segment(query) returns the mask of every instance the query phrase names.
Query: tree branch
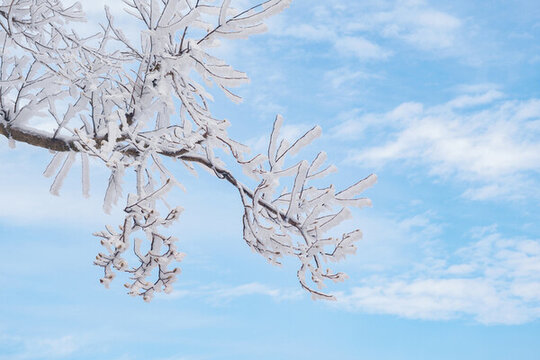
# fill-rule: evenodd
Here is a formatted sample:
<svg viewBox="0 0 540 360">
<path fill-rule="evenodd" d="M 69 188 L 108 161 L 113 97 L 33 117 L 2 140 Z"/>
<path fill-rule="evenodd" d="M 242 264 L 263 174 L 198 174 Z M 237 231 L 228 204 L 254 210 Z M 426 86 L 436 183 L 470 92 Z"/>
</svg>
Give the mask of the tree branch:
<svg viewBox="0 0 540 360">
<path fill-rule="evenodd" d="M 6 138 L 21 142 L 34 146 L 58 152 L 78 151 L 74 141 L 59 137 L 55 138 L 48 134 L 43 132 L 39 132 L 35 130 L 24 129 L 17 127 L 8 126 L 5 122 L 0 122 L 0 134 L 6 137 Z"/>
<path fill-rule="evenodd" d="M 78 140 L 67 139 L 59 137 L 54 138 L 48 134 L 21 128 L 9 126 L 4 123 L 0 122 L 0 134 L 10 139 L 49 150 L 59 152 L 66 152 L 70 151 L 79 152 L 79 148 L 75 144 Z M 202 157 L 190 155 L 186 149 L 173 152 L 158 152 L 161 155 L 186 161 L 199 163 L 209 169 L 214 171 L 222 178 L 240 190 L 251 199 L 253 199 L 253 191 L 242 184 L 227 170 L 214 167 L 210 161 Z M 259 204 L 275 215 L 279 215 L 291 225 L 297 227 L 301 226 L 298 222 L 282 213 L 273 206 L 262 199 L 258 199 Z M 139 152 L 137 149 L 132 148 L 124 150 L 123 154 L 130 156 L 136 156 Z M 104 139 L 96 139 L 97 144 L 101 143 Z"/>
</svg>

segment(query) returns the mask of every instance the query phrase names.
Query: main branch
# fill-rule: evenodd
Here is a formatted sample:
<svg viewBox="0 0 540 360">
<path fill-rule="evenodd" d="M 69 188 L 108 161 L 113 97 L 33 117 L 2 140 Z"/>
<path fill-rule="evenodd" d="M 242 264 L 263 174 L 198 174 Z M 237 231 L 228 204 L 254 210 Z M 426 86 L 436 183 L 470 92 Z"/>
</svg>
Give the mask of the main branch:
<svg viewBox="0 0 540 360">
<path fill-rule="evenodd" d="M 71 151 L 78 152 L 82 145 L 76 146 L 77 140 L 67 139 L 61 136 L 54 137 L 50 134 L 13 126 L 8 126 L 4 120 L 0 125 L 0 134 L 9 139 L 56 152 L 67 152 Z M 218 177 L 225 180 L 242 192 L 252 200 L 254 196 L 253 191 L 237 180 L 228 170 L 217 167 L 204 157 L 189 155 L 187 149 L 173 152 L 158 152 L 164 156 L 179 159 L 185 161 L 197 163 L 215 172 Z M 288 217 L 266 201 L 258 198 L 258 203 L 276 216 L 278 215 L 287 220 L 290 225 L 297 227 L 301 224 Z M 136 156 L 139 151 L 135 149 L 131 148 L 124 151 L 124 154 L 130 156 Z M 95 142 L 101 143 L 104 138 L 100 138 Z"/>
</svg>

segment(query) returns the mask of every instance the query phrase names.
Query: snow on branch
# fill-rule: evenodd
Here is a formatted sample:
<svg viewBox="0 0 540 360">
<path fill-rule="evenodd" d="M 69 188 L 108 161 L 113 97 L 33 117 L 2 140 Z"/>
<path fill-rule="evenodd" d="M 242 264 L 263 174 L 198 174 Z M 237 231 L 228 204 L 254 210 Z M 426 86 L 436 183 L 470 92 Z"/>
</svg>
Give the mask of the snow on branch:
<svg viewBox="0 0 540 360">
<path fill-rule="evenodd" d="M 322 134 L 317 125 L 291 144 L 279 137 L 283 119 L 277 115 L 269 141 L 267 153 L 246 160 L 249 149 L 228 136 L 228 121 L 214 117 L 208 105 L 212 97 L 206 89 L 214 84 L 234 102 L 242 101 L 231 89 L 249 81 L 247 75 L 209 53 L 209 49 L 218 45 L 221 38 L 244 38 L 266 30 L 264 20 L 288 7 L 291 0 L 268 0 L 243 9 L 232 8 L 230 0 L 215 1 L 211 0 L 124 0 L 126 10 L 141 29 L 140 42 L 124 33 L 108 9 L 100 31 L 89 37 L 77 33 L 75 23 L 86 20 L 79 3 L 67 5 L 58 0 L 0 0 L 0 121 L 0 134 L 10 139 L 56 152 L 43 174 L 54 179 L 50 191 L 57 195 L 67 174 L 79 158 L 82 165 L 82 189 L 85 196 L 89 195 L 89 157 L 100 161 L 111 171 L 103 205 L 106 212 L 125 198 L 125 217 L 120 226 L 107 226 L 96 234 L 105 250 L 95 258 L 95 264 L 103 268 L 102 283 L 107 287 L 117 272 L 126 272 L 131 280 L 125 284 L 129 294 L 142 296 L 148 302 L 157 291 L 170 292 L 180 270 L 175 264 L 185 256 L 176 248 L 177 239 L 166 231 L 180 216 L 182 208 L 169 206 L 165 200 L 168 193 L 175 186 L 182 186 L 173 169 L 163 158 L 173 158 L 193 172 L 195 162 L 236 188 L 243 205 L 244 238 L 250 248 L 274 264 L 280 264 L 284 257 L 296 258 L 299 263 L 298 277 L 300 284 L 315 298 L 334 299 L 322 290 L 327 281 L 340 282 L 347 276 L 329 269 L 328 263 L 336 262 L 355 251 L 355 243 L 362 235 L 359 229 L 336 235 L 336 227 L 351 216 L 349 208 L 369 206 L 371 201 L 359 195 L 376 181 L 374 174 L 339 192 L 332 185 L 320 188 L 312 185 L 336 170 L 334 165 L 325 166 L 326 154 L 322 151 L 311 161 L 302 160 L 287 166 L 291 158 Z M 217 154 L 222 149 L 243 171 L 239 174 L 234 174 Z M 136 184 L 125 192 L 124 175 L 134 171 Z M 38 130 L 34 124 L 39 118 L 49 131 Z M 257 182 L 251 187 L 245 184 L 245 174 Z"/>
</svg>

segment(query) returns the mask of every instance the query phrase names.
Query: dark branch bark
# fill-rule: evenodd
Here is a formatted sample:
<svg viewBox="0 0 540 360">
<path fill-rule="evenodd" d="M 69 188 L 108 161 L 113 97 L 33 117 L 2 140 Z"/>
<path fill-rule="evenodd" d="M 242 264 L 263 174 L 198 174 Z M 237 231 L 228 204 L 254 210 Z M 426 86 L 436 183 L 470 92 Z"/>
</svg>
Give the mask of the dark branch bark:
<svg viewBox="0 0 540 360">
<path fill-rule="evenodd" d="M 54 138 L 49 135 L 15 127 L 7 126 L 4 122 L 0 122 L 0 134 L 10 139 L 46 149 L 59 152 L 78 151 L 73 141 L 60 138 Z"/>
</svg>

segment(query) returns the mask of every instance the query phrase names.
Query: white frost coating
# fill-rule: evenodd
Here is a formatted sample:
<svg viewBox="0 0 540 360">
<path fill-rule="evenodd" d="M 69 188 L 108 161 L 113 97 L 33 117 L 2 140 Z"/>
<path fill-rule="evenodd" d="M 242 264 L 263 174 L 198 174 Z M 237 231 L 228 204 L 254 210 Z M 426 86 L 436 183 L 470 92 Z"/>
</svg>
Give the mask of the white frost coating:
<svg viewBox="0 0 540 360">
<path fill-rule="evenodd" d="M 279 154 L 279 157 L 286 155 L 292 156 L 297 154 L 301 149 L 313 142 L 316 138 L 320 137 L 322 133 L 322 129 L 317 125 L 306 133 L 292 144 L 283 154 Z"/>
<path fill-rule="evenodd" d="M 291 0 L 268 0 L 244 9 L 235 9 L 230 6 L 233 1 L 125 0 L 127 11 L 141 31 L 141 37 L 128 38 L 116 24 L 110 11 L 106 8 L 106 22 L 95 37 L 86 39 L 72 31 L 74 21 L 85 21 L 79 5 L 65 6 L 61 1 L 39 0 L 1 1 L 0 6 L 0 51 L 1 124 L 3 128 L 26 133 L 17 140 L 58 151 L 45 170 L 45 177 L 56 175 L 50 190 L 56 195 L 76 158 L 76 151 L 81 154 L 83 195 L 89 195 L 89 157 L 99 160 L 110 172 L 103 208 L 106 213 L 124 197 L 123 181 L 126 172 L 135 172 L 136 186 L 126 189 L 124 217 L 119 226 L 106 226 L 105 230 L 95 233 L 105 250 L 95 258 L 95 264 L 103 268 L 104 275 L 101 281 L 107 288 L 118 272 L 127 274 L 130 280 L 125 284 L 129 294 L 148 300 L 157 292 L 169 293 L 181 270 L 174 266 L 186 256 L 177 249 L 178 238 L 167 234 L 167 228 L 177 220 L 183 209 L 166 203 L 167 193 L 175 186 L 180 186 L 174 166 L 179 163 L 195 175 L 195 163 L 213 175 L 230 183 L 239 193 L 243 207 L 244 239 L 250 248 L 276 266 L 285 257 L 294 257 L 300 265 L 297 274 L 300 283 L 314 298 L 335 299 L 321 290 L 326 283 L 343 281 L 347 275 L 327 269 L 327 264 L 336 262 L 355 252 L 355 243 L 363 235 L 358 229 L 335 236 L 337 226 L 350 217 L 349 207 L 364 207 L 372 203 L 358 195 L 376 182 L 376 176 L 371 176 L 338 193 L 332 185 L 318 188 L 311 183 L 336 171 L 335 165 L 325 165 L 327 155 L 321 151 L 313 161 L 290 159 L 321 135 L 321 128 L 316 126 L 290 144 L 279 136 L 284 119 L 279 115 L 275 119 L 266 154 L 248 158 L 249 149 L 228 136 L 229 121 L 215 118 L 208 104 L 214 100 L 206 88 L 214 85 L 235 103 L 242 99 L 230 89 L 250 82 L 247 75 L 209 53 L 220 39 L 245 38 L 266 30 L 264 20 L 288 7 Z M 55 126 L 53 135 L 31 128 L 28 121 L 32 116 L 48 117 Z M 236 175 L 225 165 L 233 162 L 242 172 Z M 243 180 L 255 182 L 255 186 L 247 186 Z M 217 154 L 226 154 L 228 161 L 221 159 Z M 174 164 L 164 158 L 180 160 Z M 131 257 L 124 256 L 126 251 L 133 252 Z"/>
<path fill-rule="evenodd" d="M 299 163 L 296 177 L 295 179 L 293 188 L 291 192 L 290 197 L 289 207 L 287 211 L 286 216 L 294 219 L 294 215 L 298 213 L 298 207 L 300 206 L 301 198 L 301 192 L 304 187 L 305 183 L 307 177 L 308 165 L 307 161 L 303 161 Z"/>
<path fill-rule="evenodd" d="M 221 6 L 220 12 L 219 15 L 219 20 L 218 25 L 224 25 L 226 22 L 226 18 L 227 14 L 231 1 L 232 0 L 224 0 Z"/>
<path fill-rule="evenodd" d="M 58 196 L 59 196 L 59 191 L 62 185 L 64 180 L 72 166 L 75 161 L 76 153 L 74 152 L 69 152 L 69 153 L 62 167 L 56 176 L 50 189 L 51 194 Z"/>
<path fill-rule="evenodd" d="M 87 154 L 83 152 L 81 153 L 82 175 L 82 190 L 83 194 L 87 199 L 90 195 L 90 186 L 89 169 L 89 165 L 88 154 Z"/>
<path fill-rule="evenodd" d="M 270 139 L 268 150 L 268 157 L 270 164 L 272 168 L 275 164 L 275 157 L 276 151 L 279 132 L 283 123 L 284 119 L 281 115 L 277 115 L 275 120 L 274 123 Z"/>
<path fill-rule="evenodd" d="M 58 169 L 64 160 L 67 155 L 64 153 L 59 152 L 55 154 L 45 170 L 43 175 L 48 178 L 51 177 L 56 174 Z"/>
<path fill-rule="evenodd" d="M 361 193 L 367 189 L 375 184 L 377 180 L 377 176 L 374 174 L 372 174 L 346 189 L 336 194 L 336 197 L 342 199 L 346 199 Z"/>
<path fill-rule="evenodd" d="M 108 186 L 105 194 L 103 208 L 106 213 L 110 213 L 113 206 L 117 204 L 118 200 L 122 197 L 122 187 L 124 172 L 124 166 L 120 165 L 115 169 L 111 169 L 111 174 L 109 178 Z"/>
</svg>

